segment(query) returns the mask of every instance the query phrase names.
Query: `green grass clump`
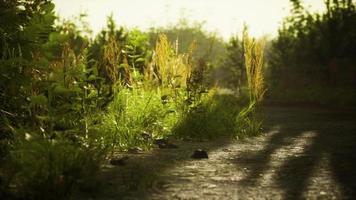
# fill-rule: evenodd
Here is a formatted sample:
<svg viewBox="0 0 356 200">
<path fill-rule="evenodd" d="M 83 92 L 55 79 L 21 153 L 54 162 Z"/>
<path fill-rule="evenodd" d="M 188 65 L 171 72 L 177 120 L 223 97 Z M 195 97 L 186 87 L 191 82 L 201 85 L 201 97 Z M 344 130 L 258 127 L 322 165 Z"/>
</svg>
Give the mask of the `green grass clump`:
<svg viewBox="0 0 356 200">
<path fill-rule="evenodd" d="M 174 102 L 167 102 L 162 100 L 162 96 L 160 92 L 156 90 L 132 89 L 134 90 L 126 89 L 121 89 L 115 96 L 113 102 L 109 105 L 108 110 L 103 119 L 102 124 L 103 135 L 105 139 L 105 144 L 111 144 L 113 148 L 124 150 L 126 150 L 131 147 L 140 147 L 144 149 L 149 149 L 153 141 L 142 138 L 142 133 L 148 133 L 154 138 L 162 137 L 171 133 L 170 132 L 171 126 L 175 123 L 177 115 L 174 106 Z"/>
<path fill-rule="evenodd" d="M 181 138 L 204 139 L 211 139 L 219 137 L 230 137 L 235 135 L 237 127 L 235 126 L 237 125 L 234 119 L 241 109 L 241 105 L 235 96 L 229 95 L 219 95 L 212 91 L 208 94 L 203 96 L 200 103 L 190 109 L 187 113 L 183 113 L 177 124 L 174 126 L 173 132 L 177 137 Z"/>
<path fill-rule="evenodd" d="M 297 103 L 312 103 L 337 107 L 355 107 L 356 96 L 352 89 L 346 88 L 334 88 L 331 90 L 330 88 L 317 86 L 309 86 L 304 88 L 296 89 L 289 89 L 277 88 L 271 91 L 271 99 L 284 102 Z"/>
<path fill-rule="evenodd" d="M 250 104 L 242 109 L 239 113 L 236 118 L 236 128 L 237 126 L 236 132 L 236 136 L 239 138 L 244 138 L 254 136 L 256 136 L 261 133 L 262 129 L 262 122 L 258 115 L 256 110 L 256 106 L 254 103 Z"/>
<path fill-rule="evenodd" d="M 34 122 L 31 126 L 14 126 L 10 123 L 6 124 L 16 136 L 11 145 L 5 140 L 0 140 L 0 154 L 6 154 L 5 164 L 0 165 L 0 192 L 14 194 L 14 197 L 30 199 L 69 199 L 76 190 L 84 188 L 92 188 L 95 183 L 95 175 L 99 172 L 100 167 L 109 156 L 109 152 L 130 150 L 130 148 L 137 147 L 147 150 L 153 147 L 154 139 L 172 136 L 182 139 L 186 138 L 202 140 L 223 137 L 245 137 L 260 131 L 261 124 L 255 116 L 256 104 L 261 101 L 264 91 L 262 75 L 262 60 L 259 46 L 247 45 L 250 49 L 246 59 L 251 58 L 248 68 L 249 92 L 250 102 L 246 102 L 242 96 L 238 98 L 230 94 L 218 94 L 216 88 L 208 89 L 204 83 L 205 71 L 208 65 L 203 58 L 194 60 L 193 53 L 195 45 L 194 41 L 188 53 L 178 54 L 178 41 L 174 47 L 163 34 L 157 41 L 154 55 L 142 72 L 129 64 L 125 56 L 121 57 L 120 45 L 111 38 L 104 47 L 103 59 L 95 69 L 86 67 L 87 63 L 77 60 L 80 65 L 71 67 L 62 62 L 63 73 L 58 73 L 63 79 L 53 80 L 50 87 L 29 97 L 31 117 Z M 72 68 L 75 76 L 67 72 Z"/>
<path fill-rule="evenodd" d="M 90 187 L 94 188 L 95 183 L 93 181 L 101 166 L 105 158 L 105 152 L 89 147 L 84 147 L 65 140 L 52 140 L 40 138 L 36 138 L 23 141 L 16 145 L 10 152 L 6 159 L 6 164 L 2 166 L 2 170 L 6 173 L 0 173 L 3 183 L 4 190 L 10 193 L 15 198 L 38 199 L 68 199 L 76 190 Z"/>
<path fill-rule="evenodd" d="M 264 97 L 266 90 L 264 80 L 264 53 L 265 41 L 262 39 L 257 40 L 250 38 L 247 29 L 245 29 L 243 35 L 244 33 L 244 53 L 246 72 L 247 82 L 249 97 L 249 102 L 247 106 L 240 111 L 236 118 L 237 127 L 239 127 L 237 130 L 237 135 L 243 137 L 250 136 L 254 136 L 260 133 L 262 129 L 262 121 L 258 115 L 259 104 L 261 103 Z"/>
</svg>

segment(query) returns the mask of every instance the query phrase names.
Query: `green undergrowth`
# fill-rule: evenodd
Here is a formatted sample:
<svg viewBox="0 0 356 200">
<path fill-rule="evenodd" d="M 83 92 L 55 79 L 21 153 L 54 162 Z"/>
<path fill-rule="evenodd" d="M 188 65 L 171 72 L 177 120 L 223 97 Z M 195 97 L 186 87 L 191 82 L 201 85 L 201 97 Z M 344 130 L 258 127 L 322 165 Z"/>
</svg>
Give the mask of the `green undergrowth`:
<svg viewBox="0 0 356 200">
<path fill-rule="evenodd" d="M 166 102 L 167 100 L 162 101 L 162 96 L 163 96 L 159 90 L 129 89 L 123 89 L 117 93 L 113 101 L 109 106 L 107 112 L 103 117 L 102 124 L 100 125 L 104 139 L 106 144 L 111 144 L 111 147 L 117 150 L 126 150 L 132 147 L 140 147 L 146 150 L 152 148 L 152 138 L 160 138 L 165 137 L 170 134 L 171 128 L 177 119 L 177 111 L 173 102 Z"/>
<path fill-rule="evenodd" d="M 95 188 L 95 178 L 99 171 L 105 159 L 105 150 L 100 150 L 92 146 L 87 145 L 83 146 L 64 139 L 56 140 L 45 139 L 41 137 L 31 136 L 32 138 L 26 133 L 27 139 L 14 144 L 13 148 L 4 160 L 6 161 L 1 167 L 2 171 L 0 174 L 2 187 L 0 193 L 4 198 L 36 199 L 68 199 L 75 191 L 82 190 L 90 190 Z"/>
<path fill-rule="evenodd" d="M 239 132 L 237 130 L 239 129 L 236 117 L 241 110 L 243 104 L 235 97 L 231 95 L 225 95 L 209 94 L 204 96 L 199 104 L 192 108 L 191 108 L 189 112 L 183 114 L 176 125 L 174 126 L 173 131 L 174 135 L 180 138 L 188 138 L 201 140 L 202 139 L 213 139 L 219 137 L 231 137 L 238 136 Z"/>
<path fill-rule="evenodd" d="M 67 199 L 77 191 L 94 191 L 98 184 L 95 178 L 103 165 L 114 151 L 126 151 L 137 146 L 146 151 L 154 147 L 154 139 L 172 137 L 180 139 L 191 139 L 196 140 L 215 139 L 220 137 L 241 138 L 255 135 L 260 132 L 260 123 L 256 129 L 252 116 L 254 106 L 250 107 L 247 97 L 237 97 L 226 94 L 218 94 L 215 88 L 203 94 L 192 103 L 187 101 L 187 93 L 182 89 L 170 90 L 165 89 L 137 87 L 138 88 L 121 88 L 116 91 L 113 101 L 109 104 L 106 111 L 92 113 L 85 118 L 88 124 L 88 129 L 76 129 L 49 133 L 26 130 L 14 130 L 17 139 L 10 144 L 2 145 L 7 153 L 4 164 L 0 166 L 2 170 L 0 174 L 2 196 L 13 195 L 17 198 L 40 199 Z"/>
<path fill-rule="evenodd" d="M 247 92 L 237 97 L 232 94 L 220 94 L 218 88 L 208 88 L 204 82 L 208 65 L 203 59 L 197 59 L 192 55 L 197 43 L 193 42 L 187 53 L 178 53 L 178 41 L 173 46 L 163 34 L 157 41 L 154 55 L 150 58 L 144 58 L 132 47 L 122 48 L 114 36 L 105 41 L 98 60 L 91 66 L 92 61 L 85 59 L 90 54 L 84 49 L 76 56 L 70 46 L 63 46 L 62 58 L 68 62 L 56 63 L 46 66 L 48 71 L 42 71 L 43 77 L 32 77 L 33 82 L 23 95 L 23 105 L 19 107 L 12 105 L 10 89 L 5 99 L 11 112 L 1 109 L 0 146 L 1 161 L 0 166 L 0 199 L 70 199 L 76 191 L 95 192 L 97 186 L 96 177 L 100 173 L 102 165 L 110 162 L 115 152 L 135 150 L 149 150 L 153 148 L 155 139 L 168 138 L 201 140 L 214 139 L 219 137 L 242 138 L 259 134 L 262 122 L 256 116 L 257 101 L 261 100 L 264 92 L 261 68 L 262 60 L 250 62 L 260 64 L 259 69 L 251 65 L 251 74 L 257 76 L 251 78 Z M 121 52 L 133 53 L 129 55 L 121 56 Z M 251 55 L 252 60 L 259 55 Z M 127 58 L 137 58 L 130 62 Z M 141 71 L 136 66 L 143 66 Z"/>
<path fill-rule="evenodd" d="M 212 90 L 207 93 L 202 95 L 198 102 L 194 102 L 194 104 L 187 104 L 184 94 L 184 92 L 173 94 L 167 94 L 163 91 L 155 89 L 148 90 L 140 89 L 123 89 L 115 95 L 113 102 L 109 105 L 107 113 L 103 116 L 100 128 L 102 135 L 105 144 L 110 144 L 112 149 L 125 151 L 134 147 L 139 147 L 147 150 L 153 147 L 153 139 L 171 137 L 178 139 L 194 139 L 198 140 L 212 139 L 222 137 L 240 138 L 256 134 L 256 130 L 250 129 L 247 119 L 252 120 L 248 113 L 254 111 L 251 109 L 244 109 L 248 103 L 247 99 L 226 94 L 217 94 L 216 90 Z M 146 138 L 148 134 L 151 138 Z M 242 116 L 241 111 L 245 112 Z"/>
<path fill-rule="evenodd" d="M 272 91 L 269 98 L 273 100 L 296 103 L 314 103 L 327 106 L 331 105 L 335 107 L 355 107 L 356 96 L 353 89 L 343 88 L 337 88 L 331 89 L 327 87 L 307 87 L 302 89 L 276 89 Z"/>
</svg>

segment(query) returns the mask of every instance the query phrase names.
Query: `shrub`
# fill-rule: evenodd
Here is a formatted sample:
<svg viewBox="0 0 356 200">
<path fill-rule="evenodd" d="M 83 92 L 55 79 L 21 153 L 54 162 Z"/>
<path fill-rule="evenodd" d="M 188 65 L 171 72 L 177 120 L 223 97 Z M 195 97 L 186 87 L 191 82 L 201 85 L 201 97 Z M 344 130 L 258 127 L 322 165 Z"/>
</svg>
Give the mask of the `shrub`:
<svg viewBox="0 0 356 200">
<path fill-rule="evenodd" d="M 95 177 L 105 157 L 105 152 L 98 149 L 80 146 L 63 140 L 50 140 L 37 138 L 37 139 L 26 140 L 17 145 L 10 153 L 7 159 L 7 163 L 3 167 L 6 172 L 3 178 L 6 182 L 6 186 L 14 185 L 10 192 L 21 198 L 32 199 L 67 199 L 76 190 L 83 186 L 83 182 L 88 183 L 88 179 Z"/>
<path fill-rule="evenodd" d="M 167 100 L 162 100 L 162 96 L 159 90 L 146 90 L 138 88 L 133 90 L 125 89 L 121 89 L 115 96 L 113 102 L 109 105 L 107 114 L 105 115 L 101 125 L 102 127 L 105 143 L 110 144 L 114 147 L 117 147 L 122 150 L 125 150 L 131 147 L 141 147 L 145 149 L 150 148 L 152 141 L 146 140 L 141 136 L 144 131 L 152 135 L 152 137 L 161 137 L 170 133 L 171 126 L 174 124 L 177 116 L 174 103 L 171 100 L 167 95 Z"/>
<path fill-rule="evenodd" d="M 234 120 L 235 116 L 239 113 L 240 107 L 240 103 L 235 96 L 229 95 L 222 95 L 216 94 L 215 90 L 211 90 L 207 95 L 203 95 L 200 102 L 195 106 L 190 108 L 188 112 L 182 114 L 178 122 L 174 127 L 173 132 L 177 137 L 183 138 L 206 139 L 210 139 L 220 137 L 230 137 L 234 135 L 236 127 L 236 124 Z"/>
</svg>

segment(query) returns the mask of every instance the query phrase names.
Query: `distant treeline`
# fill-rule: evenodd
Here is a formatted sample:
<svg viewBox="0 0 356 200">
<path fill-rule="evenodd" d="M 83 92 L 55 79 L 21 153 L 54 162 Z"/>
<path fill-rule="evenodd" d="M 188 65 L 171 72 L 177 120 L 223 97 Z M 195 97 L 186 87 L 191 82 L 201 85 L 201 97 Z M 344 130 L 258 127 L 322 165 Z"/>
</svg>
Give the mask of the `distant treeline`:
<svg viewBox="0 0 356 200">
<path fill-rule="evenodd" d="M 291 0 L 292 5 L 291 16 L 287 17 L 279 31 L 278 37 L 272 41 L 272 45 L 269 51 L 269 78 L 268 78 L 272 95 L 288 99 L 317 102 L 327 104 L 332 104 L 355 105 L 356 77 L 356 17 L 355 2 L 352 0 L 325 0 L 326 11 L 322 13 L 311 13 L 303 7 L 301 1 L 297 0 Z"/>
<path fill-rule="evenodd" d="M 354 106 L 356 101 L 356 17 L 355 2 L 351 0 L 329 0 L 325 1 L 325 11 L 322 13 L 312 13 L 307 10 L 299 0 L 290 0 L 291 5 L 291 12 L 289 16 L 285 18 L 276 38 L 266 41 L 266 58 L 267 64 L 265 68 L 267 74 L 266 78 L 268 85 L 268 96 L 271 100 L 318 103 L 338 106 L 342 105 L 347 106 Z M 219 75 L 223 74 L 223 79 L 228 80 L 235 85 L 244 85 L 244 63 L 243 38 L 236 36 L 231 38 L 227 46 L 227 53 L 221 65 Z M 230 77 L 228 74 L 234 74 Z"/>
<path fill-rule="evenodd" d="M 242 37 L 232 37 L 227 43 L 212 33 L 208 33 L 202 29 L 203 24 L 196 23 L 192 25 L 185 19 L 178 24 L 170 27 L 154 28 L 146 32 L 135 29 L 129 30 L 123 27 L 117 27 L 112 17 L 108 17 L 107 26 L 93 39 L 88 37 L 90 31 L 83 15 L 72 21 L 58 20 L 54 13 L 54 4 L 47 0 L 29 1 L 15 1 L 5 0 L 0 2 L 1 17 L 0 22 L 0 55 L 2 59 L 0 86 L 2 92 L 0 100 L 4 110 L 22 109 L 18 105 L 23 104 L 31 93 L 41 93 L 41 84 L 36 82 L 46 72 L 50 69 L 55 72 L 54 61 L 61 62 L 71 62 L 62 58 L 70 56 L 79 57 L 85 55 L 85 60 L 91 68 L 100 70 L 90 72 L 99 74 L 105 82 L 110 82 L 110 75 L 99 65 L 106 65 L 103 59 L 103 46 L 111 40 L 117 41 L 122 52 L 116 52 L 124 63 L 121 67 L 120 73 L 125 73 L 125 65 L 133 67 L 142 72 L 153 56 L 153 48 L 160 33 L 166 34 L 171 43 L 176 44 L 177 52 L 187 52 L 195 40 L 196 46 L 193 54 L 196 59 L 204 62 L 208 69 L 205 81 L 211 85 L 218 84 L 225 87 L 240 88 L 244 86 L 246 81 L 244 77 L 244 55 Z M 316 13 L 310 13 L 299 0 L 291 0 L 292 7 L 290 16 L 285 19 L 277 37 L 270 41 L 266 41 L 267 45 L 266 57 L 268 65 L 265 67 L 268 75 L 267 80 L 269 87 L 269 97 L 297 99 L 308 101 L 319 101 L 323 99 L 324 103 L 333 103 L 350 104 L 354 99 L 356 47 L 356 19 L 355 2 L 351 0 L 325 0 L 326 11 L 320 14 Z M 104 95 L 111 96 L 111 90 L 97 81 L 96 85 Z"/>
</svg>

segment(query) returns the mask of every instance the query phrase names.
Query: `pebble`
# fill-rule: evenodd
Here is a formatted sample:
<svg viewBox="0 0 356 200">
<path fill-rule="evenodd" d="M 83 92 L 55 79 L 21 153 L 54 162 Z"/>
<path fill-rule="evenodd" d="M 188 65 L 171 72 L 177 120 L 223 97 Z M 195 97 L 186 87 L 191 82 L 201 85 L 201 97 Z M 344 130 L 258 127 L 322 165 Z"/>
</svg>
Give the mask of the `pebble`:
<svg viewBox="0 0 356 200">
<path fill-rule="evenodd" d="M 119 166 L 123 166 L 126 165 L 126 161 L 130 158 L 128 156 L 124 156 L 120 158 L 111 159 L 110 162 L 111 165 Z"/>
<path fill-rule="evenodd" d="M 206 151 L 201 149 L 196 149 L 198 150 L 195 150 L 193 154 L 192 153 L 191 158 L 196 159 L 207 159 L 209 158 L 207 153 Z"/>
</svg>

